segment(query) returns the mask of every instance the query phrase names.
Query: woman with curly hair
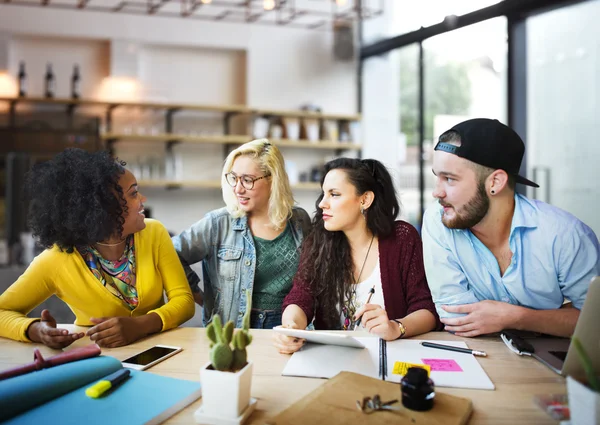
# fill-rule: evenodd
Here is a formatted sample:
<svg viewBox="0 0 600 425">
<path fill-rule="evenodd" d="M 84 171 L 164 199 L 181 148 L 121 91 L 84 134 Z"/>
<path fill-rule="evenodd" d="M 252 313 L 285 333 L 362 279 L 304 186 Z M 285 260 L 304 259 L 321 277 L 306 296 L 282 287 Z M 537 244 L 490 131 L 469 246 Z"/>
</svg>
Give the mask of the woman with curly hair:
<svg viewBox="0 0 600 425">
<path fill-rule="evenodd" d="M 91 153 L 78 149 L 67 149 L 49 161 L 35 166 L 27 176 L 26 187 L 29 198 L 29 224 L 34 235 L 47 249 L 34 259 L 22 276 L 0 296 L 0 336 L 22 341 L 39 342 L 53 348 L 62 348 L 83 337 L 85 333 L 72 333 L 58 328 L 55 320 L 47 310 L 43 310 L 40 318 L 29 318 L 25 315 L 53 294 L 64 301 L 76 315 L 75 325 L 92 326 L 85 334 L 100 346 L 115 347 L 131 343 L 147 335 L 176 327 L 194 315 L 194 301 L 182 268 L 167 231 L 161 223 L 145 218 L 143 204 L 147 199 L 139 192 L 136 178 L 124 167 L 125 163 L 116 161 L 106 152 Z M 169 300 L 164 304 L 163 291 Z"/>
<path fill-rule="evenodd" d="M 222 192 L 226 207 L 210 212 L 202 219 L 173 239 L 174 245 L 184 266 L 196 300 L 204 309 L 204 323 L 208 325 L 214 314 L 219 314 L 223 321 L 233 320 L 237 327 L 242 327 L 242 319 L 246 309 L 244 293 L 249 290 L 252 295 L 251 328 L 271 328 L 281 324 L 281 303 L 291 288 L 293 278 L 298 266 L 300 244 L 310 228 L 310 219 L 303 209 L 295 207 L 283 157 L 277 147 L 265 139 L 259 139 L 245 144 L 232 151 L 225 160 L 222 177 Z M 204 287 L 203 293 L 198 286 L 199 278 L 189 266 L 202 260 Z"/>
<path fill-rule="evenodd" d="M 420 238 L 414 227 L 403 221 L 394 221 L 400 210 L 390 173 L 378 160 L 339 158 L 325 164 L 322 192 L 316 203 L 317 211 L 313 221 L 313 231 L 308 237 L 303 247 L 299 270 L 294 279 L 293 288 L 284 300 L 282 324 L 286 327 L 304 329 L 312 320 L 316 329 L 334 329 L 353 330 L 359 322 L 368 331 L 386 340 L 391 340 L 416 335 L 433 330 L 439 322 L 425 276 Z M 294 353 L 302 346 L 303 341 L 275 333 L 274 344 L 283 353 Z"/>
</svg>

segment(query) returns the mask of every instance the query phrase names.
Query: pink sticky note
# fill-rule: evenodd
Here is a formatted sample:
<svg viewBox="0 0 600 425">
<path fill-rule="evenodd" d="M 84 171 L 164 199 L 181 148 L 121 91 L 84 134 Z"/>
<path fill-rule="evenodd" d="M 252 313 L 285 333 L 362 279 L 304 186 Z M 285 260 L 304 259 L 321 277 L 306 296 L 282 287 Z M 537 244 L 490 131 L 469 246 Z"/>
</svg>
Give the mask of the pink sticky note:
<svg viewBox="0 0 600 425">
<path fill-rule="evenodd" d="M 458 365 L 456 361 L 452 359 L 422 359 L 423 363 L 428 365 L 431 367 L 431 371 L 450 372 L 462 372 L 462 368 Z"/>
</svg>

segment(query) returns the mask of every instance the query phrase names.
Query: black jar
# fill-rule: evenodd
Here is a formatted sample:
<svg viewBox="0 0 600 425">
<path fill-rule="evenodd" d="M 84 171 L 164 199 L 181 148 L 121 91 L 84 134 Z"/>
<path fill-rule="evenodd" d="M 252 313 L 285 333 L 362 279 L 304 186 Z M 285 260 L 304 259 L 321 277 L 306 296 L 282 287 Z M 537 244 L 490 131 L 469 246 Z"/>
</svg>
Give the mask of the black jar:
<svg viewBox="0 0 600 425">
<path fill-rule="evenodd" d="M 409 368 L 406 374 L 402 379 L 400 383 L 401 384 L 402 402 L 403 406 L 409 409 L 419 411 L 425 411 L 429 410 L 433 407 L 435 394 L 433 381 L 428 376 L 427 370 L 420 368 L 412 367 L 414 368 Z"/>
</svg>

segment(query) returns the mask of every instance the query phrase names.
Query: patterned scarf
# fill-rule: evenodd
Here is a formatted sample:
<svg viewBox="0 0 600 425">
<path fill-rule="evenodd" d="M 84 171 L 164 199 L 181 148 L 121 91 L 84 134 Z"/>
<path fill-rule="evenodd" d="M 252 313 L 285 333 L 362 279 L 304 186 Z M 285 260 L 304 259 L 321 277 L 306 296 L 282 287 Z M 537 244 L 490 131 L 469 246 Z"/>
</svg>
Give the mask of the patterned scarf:
<svg viewBox="0 0 600 425">
<path fill-rule="evenodd" d="M 132 310 L 138 305 L 138 297 L 136 287 L 136 268 L 134 240 L 133 235 L 129 235 L 125 243 L 125 249 L 122 256 L 119 260 L 113 261 L 104 259 L 98 251 L 90 246 L 85 248 L 80 252 L 85 262 L 92 273 L 104 286 L 113 295 L 122 300 L 124 304 Z"/>
</svg>

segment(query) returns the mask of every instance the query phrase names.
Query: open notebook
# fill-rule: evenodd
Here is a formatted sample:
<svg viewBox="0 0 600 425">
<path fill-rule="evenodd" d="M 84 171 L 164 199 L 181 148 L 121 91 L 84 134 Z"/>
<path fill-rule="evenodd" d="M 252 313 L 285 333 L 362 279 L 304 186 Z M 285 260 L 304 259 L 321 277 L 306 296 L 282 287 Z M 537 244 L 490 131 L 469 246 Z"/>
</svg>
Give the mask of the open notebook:
<svg viewBox="0 0 600 425">
<path fill-rule="evenodd" d="M 24 424 L 45 424 L 78 425 L 82 424 L 115 425 L 159 424 L 200 397 L 201 395 L 200 383 L 165 377 L 148 372 L 131 370 L 131 375 L 123 384 L 96 400 L 85 396 L 85 389 L 102 378 L 122 368 L 121 362 L 112 357 L 100 356 L 57 366 L 0 381 L 0 421 L 3 425 Z"/>
<path fill-rule="evenodd" d="M 410 340 L 387 341 L 387 381 L 400 382 L 403 375 L 393 373 L 395 363 L 399 362 L 415 364 L 429 364 L 431 368 L 430 376 L 436 386 L 493 390 L 495 387 L 477 360 L 474 355 L 425 347 L 420 345 L 421 340 Z M 357 340 L 366 345 L 364 349 L 330 345 L 314 344 L 307 344 L 299 351 L 293 354 L 282 372 L 283 376 L 294 376 L 324 378 L 330 378 L 343 371 L 353 372 L 376 378 L 379 378 L 379 339 L 372 337 L 359 338 Z M 450 341 L 444 341 L 444 345 L 451 345 L 459 347 L 468 348 L 464 342 Z"/>
</svg>

